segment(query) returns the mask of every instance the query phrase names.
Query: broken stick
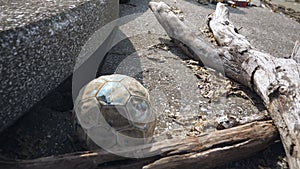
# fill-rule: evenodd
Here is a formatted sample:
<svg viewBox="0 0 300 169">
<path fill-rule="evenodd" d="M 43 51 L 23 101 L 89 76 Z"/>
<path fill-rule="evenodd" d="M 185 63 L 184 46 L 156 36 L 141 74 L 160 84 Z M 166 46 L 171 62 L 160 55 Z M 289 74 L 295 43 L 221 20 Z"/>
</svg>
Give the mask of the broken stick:
<svg viewBox="0 0 300 169">
<path fill-rule="evenodd" d="M 79 152 L 57 156 L 53 156 L 30 160 L 5 160 L 0 158 L 0 168 L 11 169 L 37 169 L 46 168 L 65 169 L 79 169 L 114 168 L 129 168 L 127 169 L 138 168 L 150 169 L 158 168 L 162 169 L 167 168 L 182 168 L 185 166 L 189 168 L 211 168 L 233 160 L 237 160 L 251 155 L 264 149 L 275 142 L 278 138 L 278 134 L 276 128 L 270 119 L 269 121 L 254 122 L 231 128 L 204 134 L 196 137 L 182 137 L 165 140 L 151 144 L 133 147 L 128 149 L 127 153 L 135 153 L 142 154 L 149 158 L 137 159 L 130 159 L 112 154 L 103 150 L 96 150 L 92 152 Z M 116 154 L 122 154 L 125 152 L 119 152 Z"/>
<path fill-rule="evenodd" d="M 191 49 L 195 55 L 192 59 L 200 60 L 204 65 L 222 72 L 224 71 L 227 76 L 240 83 L 248 87 L 257 93 L 263 101 L 280 134 L 286 153 L 290 169 L 300 169 L 300 88 L 300 78 L 299 47 L 299 43 L 296 43 L 294 51 L 291 58 L 287 59 L 274 57 L 266 53 L 261 52 L 255 49 L 243 35 L 240 35 L 235 27 L 229 20 L 229 13 L 224 4 L 218 3 L 215 12 L 209 16 L 208 25 L 212 32 L 220 47 L 216 48 L 200 37 L 191 32 L 187 26 L 173 14 L 170 7 L 163 2 L 150 2 L 149 5 L 159 22 L 171 38 L 182 43 Z"/>
</svg>

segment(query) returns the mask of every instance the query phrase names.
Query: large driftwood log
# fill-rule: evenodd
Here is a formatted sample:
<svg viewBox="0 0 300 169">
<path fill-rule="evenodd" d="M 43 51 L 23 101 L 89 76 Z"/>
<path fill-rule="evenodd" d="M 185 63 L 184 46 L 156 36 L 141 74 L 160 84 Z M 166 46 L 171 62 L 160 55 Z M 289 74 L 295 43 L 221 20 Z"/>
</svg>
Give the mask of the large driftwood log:
<svg viewBox="0 0 300 169">
<path fill-rule="evenodd" d="M 182 43 L 191 49 L 194 53 L 193 58 L 201 61 L 204 65 L 225 73 L 229 77 L 248 87 L 257 93 L 263 101 L 278 129 L 285 149 L 287 158 L 291 169 L 300 169 L 300 95 L 299 88 L 300 84 L 299 41 L 295 46 L 294 51 L 290 58 L 276 58 L 266 53 L 260 52 L 253 47 L 243 35 L 240 35 L 235 27 L 229 20 L 229 13 L 227 8 L 219 2 L 215 12 L 209 16 L 208 25 L 218 43 L 222 47 L 217 48 L 209 44 L 202 38 L 196 35 L 188 29 L 181 20 L 179 20 L 168 5 L 163 2 L 150 2 L 149 6 L 154 13 L 156 17 L 167 33 L 171 38 Z"/>
<path fill-rule="evenodd" d="M 228 129 L 213 132 L 194 137 L 176 138 L 129 149 L 129 153 L 134 152 L 148 156 L 154 155 L 154 156 L 142 159 L 129 159 L 112 154 L 102 150 L 91 152 L 85 152 L 69 154 L 53 157 L 47 157 L 31 160 L 5 160 L 0 158 L 0 168 L 7 169 L 63 169 L 79 169 L 112 168 L 129 168 L 127 169 L 138 168 L 150 169 L 157 168 L 182 168 L 186 166 L 198 168 L 210 168 L 233 160 L 237 160 L 251 155 L 267 147 L 278 139 L 278 134 L 276 128 L 270 120 L 268 121 L 254 122 Z"/>
</svg>

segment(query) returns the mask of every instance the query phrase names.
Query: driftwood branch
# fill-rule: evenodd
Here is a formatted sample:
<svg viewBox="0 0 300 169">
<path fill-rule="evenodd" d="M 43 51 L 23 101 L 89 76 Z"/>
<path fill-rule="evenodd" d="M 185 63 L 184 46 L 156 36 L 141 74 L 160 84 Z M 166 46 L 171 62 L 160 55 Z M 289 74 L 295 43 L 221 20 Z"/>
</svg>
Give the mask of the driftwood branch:
<svg viewBox="0 0 300 169">
<path fill-rule="evenodd" d="M 296 42 L 294 46 L 293 51 L 291 55 L 291 58 L 297 62 L 299 65 L 300 63 L 300 40 L 296 41 Z"/>
<path fill-rule="evenodd" d="M 255 49 L 244 36 L 240 35 L 235 27 L 229 20 L 229 13 L 227 8 L 219 2 L 215 12 L 209 16 L 208 25 L 212 32 L 220 47 L 216 48 L 209 44 L 202 38 L 198 37 L 185 26 L 183 22 L 178 19 L 172 12 L 169 6 L 162 2 L 150 2 L 150 7 L 158 20 L 170 37 L 188 46 L 195 54 L 193 58 L 197 60 L 201 60 L 204 65 L 219 70 L 223 70 L 227 76 L 243 84 L 253 90 L 260 96 L 279 131 L 286 153 L 290 168 L 295 169 L 300 168 L 300 94 L 299 90 L 300 84 L 299 47 L 299 43 L 296 43 L 293 54 L 290 59 L 276 58 L 266 53 L 261 52 Z"/>
<path fill-rule="evenodd" d="M 190 48 L 193 55 L 188 55 L 194 59 L 202 62 L 206 66 L 210 67 L 219 71 L 223 72 L 223 65 L 218 53 L 217 50 L 204 39 L 200 37 L 198 37 L 172 12 L 170 7 L 163 2 L 150 2 L 149 5 L 151 9 L 154 13 L 157 19 L 162 26 L 166 31 L 170 38 L 171 38 L 175 41 L 179 40 L 183 44 Z"/>
<path fill-rule="evenodd" d="M 50 168 L 61 169 L 75 169 L 113 168 L 142 168 L 147 169 L 172 167 L 170 168 L 182 168 L 186 166 L 198 168 L 210 168 L 233 160 L 237 160 L 251 155 L 267 147 L 278 139 L 278 134 L 276 128 L 270 120 L 268 121 L 254 122 L 228 129 L 213 132 L 201 135 L 197 137 L 192 137 L 176 138 L 138 147 L 133 147 L 132 149 L 128 149 L 129 153 L 136 152 L 142 153 L 146 156 L 157 155 L 142 159 L 130 159 L 112 154 L 102 150 L 91 152 L 85 152 L 69 154 L 53 157 L 47 157 L 31 160 L 4 160 L 0 158 L 0 168 L 11 169 L 46 169 Z"/>
</svg>

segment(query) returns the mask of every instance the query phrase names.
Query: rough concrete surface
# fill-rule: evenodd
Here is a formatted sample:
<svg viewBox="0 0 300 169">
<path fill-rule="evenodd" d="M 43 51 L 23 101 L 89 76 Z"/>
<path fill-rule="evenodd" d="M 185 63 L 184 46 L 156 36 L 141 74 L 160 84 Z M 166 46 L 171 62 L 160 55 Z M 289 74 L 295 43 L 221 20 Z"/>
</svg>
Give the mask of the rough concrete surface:
<svg viewBox="0 0 300 169">
<path fill-rule="evenodd" d="M 0 132 L 17 120 L 21 116 L 30 108 L 55 88 L 73 72 L 76 57 L 79 53 L 83 45 L 92 33 L 107 23 L 117 18 L 119 14 L 118 4 L 118 0 L 73 0 L 69 1 L 53 0 L 44 1 L 32 0 L 5 0 L 0 2 L 0 79 Z"/>
</svg>

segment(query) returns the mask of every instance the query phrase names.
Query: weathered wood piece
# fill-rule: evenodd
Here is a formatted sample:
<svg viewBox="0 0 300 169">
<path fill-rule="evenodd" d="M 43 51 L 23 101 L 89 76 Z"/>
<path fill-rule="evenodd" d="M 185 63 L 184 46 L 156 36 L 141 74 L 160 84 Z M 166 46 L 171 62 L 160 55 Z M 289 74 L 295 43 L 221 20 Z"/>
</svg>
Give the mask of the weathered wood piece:
<svg viewBox="0 0 300 169">
<path fill-rule="evenodd" d="M 240 35 L 235 27 L 229 20 L 229 14 L 228 10 L 222 3 L 218 3 L 215 12 L 209 16 L 208 25 L 217 41 L 220 47 L 216 48 L 209 44 L 189 30 L 188 27 L 173 14 L 168 5 L 162 2 L 150 2 L 149 6 L 169 36 L 184 44 L 192 50 L 195 55 L 192 59 L 201 60 L 204 65 L 218 70 L 223 70 L 220 67 L 220 59 L 226 75 L 231 78 L 245 85 L 257 93 L 263 101 L 279 131 L 286 153 L 290 168 L 293 169 L 300 169 L 300 94 L 299 90 L 300 82 L 300 70 L 298 53 L 299 49 L 296 44 L 294 51 L 290 59 L 280 58 L 276 58 L 266 53 L 261 52 L 255 49 L 243 35 Z"/>
<path fill-rule="evenodd" d="M 266 121 L 254 122 L 228 129 L 203 134 L 197 137 L 192 137 L 176 138 L 138 147 L 128 148 L 129 153 L 135 152 L 149 156 L 154 155 L 154 156 L 142 159 L 130 159 L 109 153 L 103 150 L 99 150 L 92 152 L 85 152 L 62 155 L 53 157 L 47 157 L 31 160 L 4 160 L 0 158 L 0 168 L 11 169 L 42 169 L 54 168 L 57 169 L 75 169 L 112 168 L 142 168 L 146 169 L 155 168 L 164 168 L 168 167 L 175 168 L 181 168 L 185 166 L 200 168 L 210 168 L 233 160 L 237 160 L 251 155 L 267 147 L 278 139 L 278 134 L 276 129 L 271 120 Z"/>
<path fill-rule="evenodd" d="M 297 62 L 299 65 L 300 63 L 300 40 L 296 41 L 294 46 L 293 51 L 291 55 L 291 58 Z"/>
<path fill-rule="evenodd" d="M 193 52 L 189 56 L 198 61 L 200 61 L 206 66 L 210 67 L 219 71 L 223 73 L 223 63 L 219 55 L 217 50 L 203 38 L 195 35 L 178 17 L 174 14 L 169 6 L 163 2 L 150 2 L 149 5 L 151 9 L 154 13 L 157 19 L 162 26 L 166 31 L 169 37 L 175 41 L 179 40 L 182 44 L 180 45 L 185 45 L 191 49 L 190 52 Z"/>
</svg>

